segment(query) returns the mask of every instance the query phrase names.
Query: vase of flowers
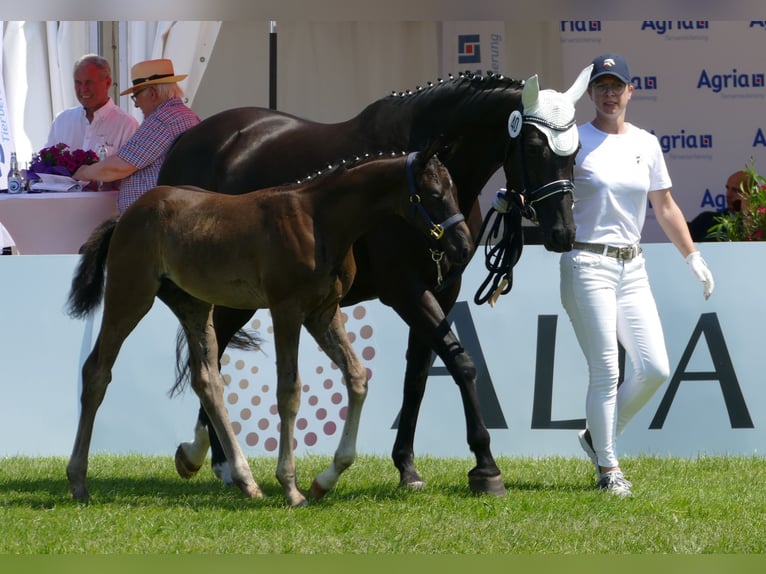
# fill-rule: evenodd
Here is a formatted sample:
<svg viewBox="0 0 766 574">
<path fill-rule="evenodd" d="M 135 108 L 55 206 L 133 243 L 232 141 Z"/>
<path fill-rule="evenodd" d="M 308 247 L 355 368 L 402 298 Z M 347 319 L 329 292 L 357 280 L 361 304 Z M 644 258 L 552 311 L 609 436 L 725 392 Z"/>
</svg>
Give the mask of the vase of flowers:
<svg viewBox="0 0 766 574">
<path fill-rule="evenodd" d="M 754 160 L 752 157 L 744 169 L 747 174 L 740 185 L 740 191 L 742 199 L 742 207 L 740 211 L 723 213 L 714 218 L 715 224 L 711 228 L 709 233 L 712 238 L 721 241 L 766 241 L 766 178 L 755 170 Z"/>
<path fill-rule="evenodd" d="M 27 171 L 27 179 L 31 184 L 40 179 L 36 174 L 47 174 L 63 176 L 71 178 L 80 166 L 96 163 L 99 159 L 94 151 L 78 149 L 72 150 L 64 143 L 59 143 L 53 146 L 42 149 L 33 155 L 32 160 Z"/>
</svg>

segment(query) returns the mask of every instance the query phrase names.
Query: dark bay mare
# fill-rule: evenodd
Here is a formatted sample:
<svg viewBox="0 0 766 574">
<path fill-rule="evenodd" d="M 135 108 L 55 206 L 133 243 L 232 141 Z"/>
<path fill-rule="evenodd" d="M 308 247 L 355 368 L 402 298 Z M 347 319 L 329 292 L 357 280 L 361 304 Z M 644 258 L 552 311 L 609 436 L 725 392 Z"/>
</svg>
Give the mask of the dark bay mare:
<svg viewBox="0 0 766 574">
<path fill-rule="evenodd" d="M 216 114 L 184 133 L 170 150 L 159 177 L 160 184 L 191 184 L 232 195 L 297 179 L 318 171 L 337 158 L 394 149 L 418 149 L 441 134 L 452 143 L 450 152 L 439 156 L 450 171 L 458 190 L 460 207 L 475 239 L 482 224 L 478 196 L 490 177 L 502 166 L 506 176 L 509 201 L 518 209 L 535 216 L 543 232 L 545 248 L 559 253 L 571 249 L 575 231 L 572 216 L 572 172 L 578 144 L 573 108 L 586 89 L 591 68 L 585 68 L 566 93 L 540 89 L 536 75 L 523 82 L 496 75 L 464 75 L 409 92 L 390 95 L 367 106 L 361 113 L 345 122 L 326 125 L 263 108 L 238 108 Z M 424 483 L 415 466 L 413 446 L 416 424 L 434 351 L 454 378 L 463 401 L 468 445 L 476 458 L 476 466 L 468 473 L 471 490 L 502 495 L 506 489 L 490 449 L 490 439 L 477 398 L 475 365 L 445 319 L 457 299 L 461 283 L 449 264 L 430 254 L 424 239 L 401 221 L 394 219 L 369 231 L 353 245 L 358 274 L 341 304 L 345 306 L 375 298 L 394 309 L 409 327 L 402 407 L 392 457 L 404 486 L 421 487 Z M 204 462 L 209 444 L 212 448 L 212 463 L 215 474 L 227 481 L 226 459 L 201 407 L 193 442 L 180 444 L 175 463 L 181 477 L 193 476 Z M 214 320 L 220 355 L 251 316 L 253 311 L 216 306 Z"/>
<path fill-rule="evenodd" d="M 350 400 L 342 436 L 331 465 L 314 479 L 310 493 L 317 499 L 334 486 L 340 475 L 355 460 L 357 431 L 367 388 L 367 370 L 356 355 L 347 336 L 339 305 L 354 281 L 355 267 L 352 244 L 371 229 L 400 220 L 444 251 L 451 262 L 466 264 L 474 247 L 448 171 L 430 151 L 403 156 L 374 158 L 350 167 L 341 167 L 309 182 L 232 196 L 186 187 L 159 186 L 146 193 L 118 218 L 103 223 L 89 238 L 74 277 L 69 299 L 71 315 L 82 318 L 104 299 L 103 321 L 93 349 L 84 364 L 81 416 L 67 473 L 75 499 L 87 499 L 88 454 L 96 412 L 103 400 L 121 344 L 159 297 L 179 319 L 188 344 L 190 382 L 208 415 L 230 465 L 233 481 L 248 497 L 262 496 L 232 429 L 225 406 L 216 335 L 212 327 L 213 305 L 251 310 L 270 308 L 273 320 L 277 365 L 277 407 L 281 421 L 277 474 L 291 507 L 307 503 L 297 486 L 293 446 L 295 421 L 300 402 L 301 383 L 298 371 L 298 347 L 303 325 L 342 371 Z"/>
</svg>

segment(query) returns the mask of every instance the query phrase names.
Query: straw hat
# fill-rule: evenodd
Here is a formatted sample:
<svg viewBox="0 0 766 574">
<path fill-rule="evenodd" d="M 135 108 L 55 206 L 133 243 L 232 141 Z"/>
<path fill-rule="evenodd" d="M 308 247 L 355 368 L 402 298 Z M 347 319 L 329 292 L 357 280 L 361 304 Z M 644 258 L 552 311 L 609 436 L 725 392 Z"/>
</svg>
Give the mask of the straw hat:
<svg viewBox="0 0 766 574">
<path fill-rule="evenodd" d="M 137 63 L 131 69 L 131 80 L 133 85 L 120 93 L 120 96 L 132 93 L 138 89 L 151 85 L 175 83 L 180 81 L 186 78 L 189 74 L 175 75 L 172 61 L 168 59 L 159 59 L 155 60 L 149 60 Z"/>
</svg>

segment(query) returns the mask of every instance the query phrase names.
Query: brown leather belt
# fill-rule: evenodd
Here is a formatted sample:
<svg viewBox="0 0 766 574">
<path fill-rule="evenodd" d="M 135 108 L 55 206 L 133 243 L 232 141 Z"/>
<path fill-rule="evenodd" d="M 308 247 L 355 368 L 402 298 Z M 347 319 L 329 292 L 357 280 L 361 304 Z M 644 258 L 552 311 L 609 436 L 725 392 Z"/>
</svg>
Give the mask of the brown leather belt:
<svg viewBox="0 0 766 574">
<path fill-rule="evenodd" d="M 643 252 L 640 245 L 636 245 L 624 247 L 611 246 L 603 244 L 589 243 L 579 242 L 575 241 L 573 245 L 574 248 L 614 258 L 621 261 L 626 261 L 631 260 Z"/>
</svg>

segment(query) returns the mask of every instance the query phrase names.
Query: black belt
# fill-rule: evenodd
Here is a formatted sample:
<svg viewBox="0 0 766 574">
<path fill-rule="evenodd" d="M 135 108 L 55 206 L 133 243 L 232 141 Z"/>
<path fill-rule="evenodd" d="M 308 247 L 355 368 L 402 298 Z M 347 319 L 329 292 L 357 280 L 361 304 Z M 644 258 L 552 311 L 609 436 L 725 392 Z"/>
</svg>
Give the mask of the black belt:
<svg viewBox="0 0 766 574">
<path fill-rule="evenodd" d="M 643 252 L 640 245 L 636 245 L 624 247 L 611 246 L 603 244 L 576 242 L 575 240 L 573 248 L 595 253 L 614 258 L 621 261 L 625 261 L 633 259 Z"/>
<path fill-rule="evenodd" d="M 12 247 L 8 246 L 9 247 L 3 247 L 1 253 L 3 255 L 12 255 Z"/>
</svg>

